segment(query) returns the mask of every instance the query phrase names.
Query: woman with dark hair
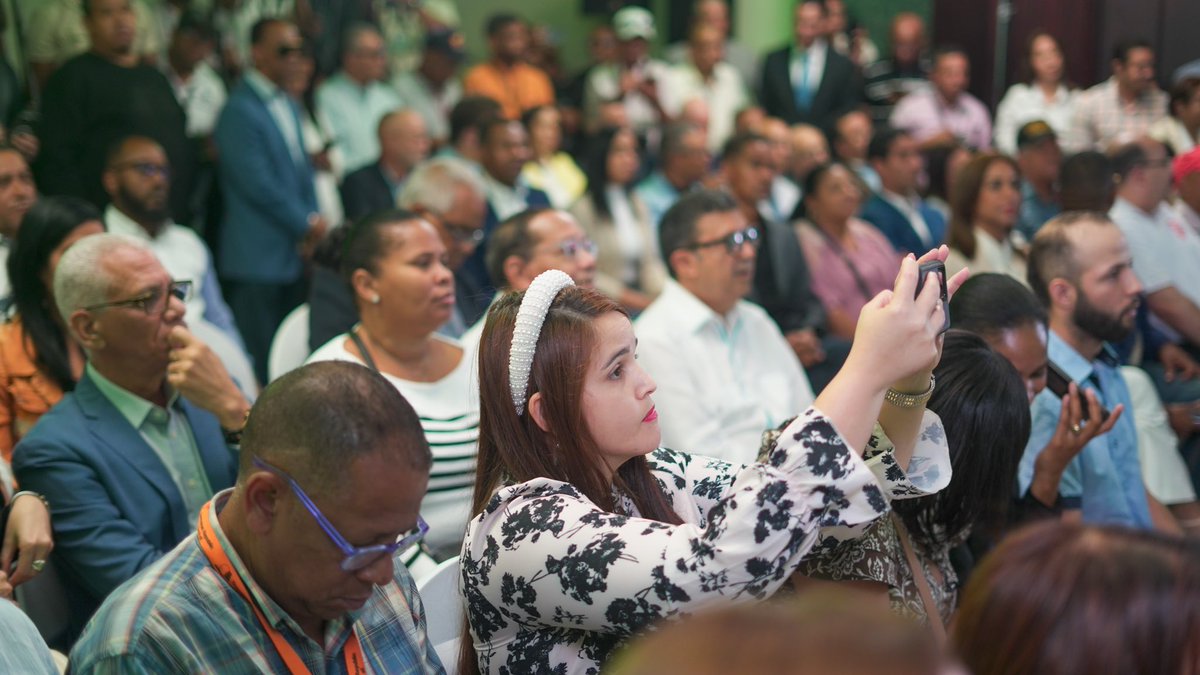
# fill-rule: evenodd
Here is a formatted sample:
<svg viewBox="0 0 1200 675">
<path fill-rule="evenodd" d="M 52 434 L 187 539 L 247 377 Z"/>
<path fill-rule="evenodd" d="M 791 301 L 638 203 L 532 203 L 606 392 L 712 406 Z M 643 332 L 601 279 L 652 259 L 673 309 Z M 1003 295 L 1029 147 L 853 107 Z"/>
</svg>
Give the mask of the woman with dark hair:
<svg viewBox="0 0 1200 675">
<path fill-rule="evenodd" d="M 807 175 L 803 186 L 805 219 L 798 221 L 795 226 L 808 267 L 813 291 L 826 309 L 829 328 L 835 335 L 851 340 L 861 308 L 879 292 L 890 287 L 899 269 L 900 255 L 882 233 L 870 224 L 856 217 L 865 195 L 855 174 L 841 162 L 818 166 Z"/>
<path fill-rule="evenodd" d="M 521 118 L 529 136 L 532 157 L 521 172 L 528 186 L 544 191 L 549 198 L 552 206 L 557 209 L 568 209 L 585 191 L 588 180 L 571 155 L 562 151 L 562 117 L 558 109 L 551 105 L 541 105 L 526 111 Z"/>
<path fill-rule="evenodd" d="M 14 446 L 39 418 L 73 388 L 83 371 L 85 359 L 82 349 L 67 337 L 64 323 L 57 310 L 53 294 L 54 271 L 61 256 L 78 239 L 105 231 L 99 213 L 90 203 L 74 197 L 48 197 L 37 202 L 24 216 L 6 265 L 14 301 L 15 314 L 8 323 L 0 325 L 0 507 L 0 586 L 0 597 L 11 596 L 11 587 L 25 582 L 41 571 L 53 547 L 48 505 L 35 492 L 12 492 L 15 486 L 9 466 Z M 16 562 L 15 573 L 8 574 Z"/>
<path fill-rule="evenodd" d="M 18 231 L 7 264 L 16 315 L 0 329 L 0 455 L 6 463 L 11 461 L 13 447 L 45 412 L 71 390 L 82 373 L 85 361 L 83 352 L 78 344 L 68 339 L 63 320 L 56 308 L 52 289 L 54 272 L 63 253 L 80 238 L 105 231 L 100 212 L 89 203 L 73 197 L 53 197 L 40 200 L 26 214 Z"/>
<path fill-rule="evenodd" d="M 1009 156 L 986 152 L 971 159 L 957 176 L 951 194 L 951 214 L 946 238 L 952 252 L 946 262 L 947 273 L 952 274 L 968 266 L 973 273 L 995 272 L 1004 273 L 1026 284 L 1025 244 L 1023 239 L 1013 235 L 1022 200 L 1019 168 Z"/>
<path fill-rule="evenodd" d="M 942 317 L 933 283 L 916 295 L 917 261 L 904 261 L 894 291 L 883 292 L 864 308 L 854 345 L 844 367 L 810 407 L 786 429 L 765 463 L 739 467 L 658 447 L 660 433 L 652 397 L 656 384 L 636 362 L 636 339 L 626 310 L 603 294 L 573 286 L 568 276 L 556 269 L 539 276 L 525 293 L 503 296 L 490 311 L 480 345 L 480 449 L 472 514 L 460 559 L 469 633 L 464 636 L 460 672 L 555 672 L 573 674 L 599 671 L 615 647 L 656 621 L 710 606 L 764 598 L 774 593 L 817 540 L 823 528 L 857 528 L 887 512 L 886 484 L 892 494 L 920 491 L 897 464 L 911 469 L 908 452 L 921 452 L 941 465 L 942 432 L 922 407 L 927 393 L 900 395 L 919 386 L 928 389 Z M 904 451 L 874 457 L 879 482 L 859 453 L 868 446 L 877 417 Z M 689 206 L 685 200 L 665 216 Z"/>
<path fill-rule="evenodd" d="M 1017 131 L 1026 123 L 1038 120 L 1044 121 L 1061 137 L 1069 128 L 1074 107 L 1074 89 L 1068 86 L 1065 80 L 1064 58 L 1057 39 L 1047 31 L 1035 31 L 1027 41 L 1023 65 L 1026 80 L 1010 87 L 998 106 L 993 133 L 995 147 L 1001 152 L 1012 155 L 1017 151 Z"/>
<path fill-rule="evenodd" d="M 412 405 L 420 417 L 434 457 L 432 474 L 421 511 L 431 528 L 425 540 L 438 559 L 455 555 L 461 543 L 474 477 L 479 417 L 471 376 L 473 368 L 460 343 L 435 332 L 451 315 L 455 300 L 453 273 L 447 266 L 447 252 L 436 227 L 413 213 L 396 209 L 373 214 L 355 224 L 347 233 L 339 268 L 352 291 L 360 320 L 350 331 L 334 338 L 311 354 L 307 362 L 341 360 L 360 363 L 381 373 Z"/>
<path fill-rule="evenodd" d="M 945 631 L 957 603 L 958 580 L 949 555 L 952 549 L 965 541 L 973 530 L 995 531 L 1003 526 L 1019 462 L 1030 432 L 1031 419 L 1024 386 L 1010 363 L 974 334 L 951 330 L 945 337 L 941 363 L 933 370 L 938 384 L 927 406 L 944 420 L 953 476 L 947 488 L 935 495 L 893 503 L 893 517 L 876 521 L 864 536 L 825 549 L 801 563 L 794 581 L 801 590 L 815 584 L 813 580 L 850 581 L 887 597 L 894 610 L 929 624 L 937 632 Z M 772 447 L 779 440 L 768 439 Z"/>
<path fill-rule="evenodd" d="M 1200 77 L 1187 77 L 1175 83 L 1169 93 L 1170 97 L 1168 106 L 1169 116 L 1160 119 L 1149 128 L 1147 135 L 1165 144 L 1176 157 L 1194 149 L 1200 139 Z"/>
<path fill-rule="evenodd" d="M 610 127 L 602 130 L 593 138 L 584 166 L 587 177 L 587 192 L 571 208 L 572 213 L 597 246 L 595 287 L 632 312 L 643 311 L 660 292 L 667 275 L 664 262 L 659 254 L 655 233 L 647 208 L 633 189 L 640 165 L 636 135 L 631 129 Z"/>
<path fill-rule="evenodd" d="M 1168 536 L 1154 532 L 1113 527 L 1098 527 L 1053 520 L 1032 526 L 1004 540 L 978 568 L 965 589 L 951 642 L 957 656 L 973 675 L 1092 675 L 1098 673 L 1194 675 L 1200 670 L 1200 546 L 1193 540 Z"/>
</svg>

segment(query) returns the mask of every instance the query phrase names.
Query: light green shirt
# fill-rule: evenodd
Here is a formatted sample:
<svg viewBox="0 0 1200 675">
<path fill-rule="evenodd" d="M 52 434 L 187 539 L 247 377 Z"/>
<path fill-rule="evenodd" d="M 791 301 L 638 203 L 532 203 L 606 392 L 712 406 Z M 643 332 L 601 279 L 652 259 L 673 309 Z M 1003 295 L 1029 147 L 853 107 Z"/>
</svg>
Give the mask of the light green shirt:
<svg viewBox="0 0 1200 675">
<path fill-rule="evenodd" d="M 86 367 L 87 376 L 95 383 L 98 390 L 139 433 L 160 459 L 179 490 L 187 510 L 190 524 L 197 522 L 201 507 L 210 499 L 213 493 L 190 426 L 179 405 L 179 393 L 170 388 L 167 407 L 160 407 L 120 387 L 103 376 L 89 362 Z"/>
</svg>

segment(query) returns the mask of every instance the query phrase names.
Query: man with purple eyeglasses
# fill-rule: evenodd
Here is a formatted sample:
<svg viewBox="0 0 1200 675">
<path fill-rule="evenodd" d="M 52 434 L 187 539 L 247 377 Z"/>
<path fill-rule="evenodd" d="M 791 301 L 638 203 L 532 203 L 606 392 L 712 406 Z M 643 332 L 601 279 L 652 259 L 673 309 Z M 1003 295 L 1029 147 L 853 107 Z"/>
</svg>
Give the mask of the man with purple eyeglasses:
<svg viewBox="0 0 1200 675">
<path fill-rule="evenodd" d="M 72 672 L 87 674 L 183 672 L 441 673 L 445 672 L 427 637 L 423 609 L 412 577 L 399 556 L 417 544 L 428 528 L 418 513 L 433 460 L 416 412 L 386 380 L 363 366 L 344 362 L 318 362 L 296 370 L 273 382 L 261 395 L 249 414 L 241 439 L 241 455 L 236 486 L 216 494 L 200 513 L 196 534 L 109 596 L 71 653 Z"/>
</svg>

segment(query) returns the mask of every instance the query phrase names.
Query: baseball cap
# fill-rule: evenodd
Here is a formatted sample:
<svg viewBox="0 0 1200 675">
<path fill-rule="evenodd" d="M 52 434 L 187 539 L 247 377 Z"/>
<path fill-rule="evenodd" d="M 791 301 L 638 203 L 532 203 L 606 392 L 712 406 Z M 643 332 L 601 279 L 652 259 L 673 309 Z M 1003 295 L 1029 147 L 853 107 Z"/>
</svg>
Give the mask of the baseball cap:
<svg viewBox="0 0 1200 675">
<path fill-rule="evenodd" d="M 424 44 L 424 49 L 442 53 L 456 60 L 463 60 L 465 56 L 464 46 L 465 42 L 461 34 L 451 30 L 438 29 L 426 33 Z"/>
<path fill-rule="evenodd" d="M 621 9 L 613 15 L 613 28 L 618 39 L 624 41 L 640 38 L 651 40 L 657 36 L 653 15 L 646 9 L 634 6 L 630 6 Z"/>
<path fill-rule="evenodd" d="M 1017 136 L 1017 147 L 1020 149 L 1036 144 L 1046 139 L 1057 139 L 1057 135 L 1047 122 L 1040 120 L 1036 120 L 1024 124 L 1019 130 Z"/>
</svg>

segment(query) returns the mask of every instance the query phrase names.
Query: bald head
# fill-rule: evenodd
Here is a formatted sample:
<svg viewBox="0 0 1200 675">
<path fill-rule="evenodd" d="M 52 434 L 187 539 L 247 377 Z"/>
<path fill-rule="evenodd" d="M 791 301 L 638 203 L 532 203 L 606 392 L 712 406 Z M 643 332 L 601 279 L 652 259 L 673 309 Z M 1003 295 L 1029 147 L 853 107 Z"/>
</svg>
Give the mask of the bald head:
<svg viewBox="0 0 1200 675">
<path fill-rule="evenodd" d="M 902 12 L 894 17 L 891 29 L 892 53 L 893 57 L 898 64 L 909 65 L 917 63 L 925 45 L 924 22 L 919 15 L 909 12 Z"/>
<path fill-rule="evenodd" d="M 815 126 L 804 124 L 798 124 L 791 128 L 788 138 L 791 150 L 791 175 L 794 180 L 801 181 L 817 166 L 826 163 L 830 160 L 830 152 L 827 140 L 823 132 Z"/>
<path fill-rule="evenodd" d="M 381 162 L 400 176 L 406 175 L 412 168 L 425 159 L 429 153 L 431 144 L 424 120 L 419 113 L 411 109 L 402 109 L 385 114 L 378 126 Z"/>
</svg>

